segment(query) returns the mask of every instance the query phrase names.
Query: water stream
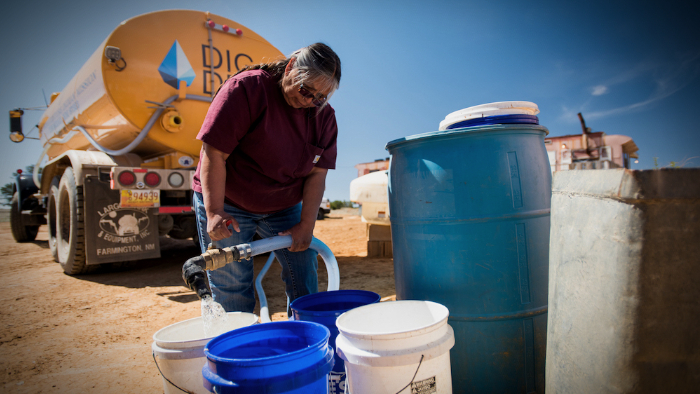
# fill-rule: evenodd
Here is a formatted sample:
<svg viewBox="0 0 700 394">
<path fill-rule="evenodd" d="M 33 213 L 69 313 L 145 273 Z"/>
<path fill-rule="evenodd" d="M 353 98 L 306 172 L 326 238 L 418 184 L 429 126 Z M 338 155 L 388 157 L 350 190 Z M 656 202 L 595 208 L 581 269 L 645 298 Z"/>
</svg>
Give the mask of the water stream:
<svg viewBox="0 0 700 394">
<path fill-rule="evenodd" d="M 229 331 L 229 322 L 228 316 L 222 305 L 214 301 L 212 297 L 207 295 L 202 298 L 201 303 L 201 314 L 203 322 L 204 333 L 206 338 L 211 338 Z"/>
</svg>

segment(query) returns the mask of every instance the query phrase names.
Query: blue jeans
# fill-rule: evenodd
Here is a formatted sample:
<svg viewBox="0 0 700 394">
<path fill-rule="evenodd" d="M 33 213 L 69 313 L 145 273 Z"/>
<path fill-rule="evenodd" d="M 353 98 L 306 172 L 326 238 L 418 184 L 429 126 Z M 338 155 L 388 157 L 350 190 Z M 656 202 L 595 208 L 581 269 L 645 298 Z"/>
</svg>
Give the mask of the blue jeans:
<svg viewBox="0 0 700 394">
<path fill-rule="evenodd" d="M 228 264 L 221 268 L 208 272 L 208 277 L 214 300 L 221 304 L 227 312 L 238 311 L 253 313 L 255 306 L 253 267 L 253 258 Z M 226 204 L 223 209 L 238 221 L 241 233 L 233 232 L 233 236 L 216 242 L 217 247 L 222 248 L 251 242 L 256 232 L 263 238 L 269 238 L 289 229 L 300 222 L 301 203 L 287 209 L 271 214 L 254 214 Z M 317 252 L 311 249 L 301 252 L 291 252 L 287 249 L 273 251 L 282 268 L 281 276 L 285 284 L 285 289 L 289 302 L 304 295 L 318 292 L 317 263 Z M 207 218 L 202 194 L 195 192 L 193 197 L 200 243 L 203 254 L 211 241 L 207 233 Z"/>
</svg>

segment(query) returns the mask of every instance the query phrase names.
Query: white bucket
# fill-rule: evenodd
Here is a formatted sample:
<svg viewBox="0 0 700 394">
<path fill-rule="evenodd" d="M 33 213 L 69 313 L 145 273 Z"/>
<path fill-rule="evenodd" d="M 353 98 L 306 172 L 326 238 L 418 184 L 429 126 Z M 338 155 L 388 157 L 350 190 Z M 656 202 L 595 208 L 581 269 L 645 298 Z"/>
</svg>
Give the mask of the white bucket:
<svg viewBox="0 0 700 394">
<path fill-rule="evenodd" d="M 340 332 L 336 341 L 337 353 L 345 361 L 346 375 L 346 393 L 356 394 L 391 393 L 452 393 L 452 386 L 449 350 L 454 346 L 454 335 L 452 327 L 447 324 L 449 312 L 445 306 L 429 301 L 396 301 L 367 305 L 348 311 L 337 318 L 336 325 Z"/>
<path fill-rule="evenodd" d="M 206 394 L 210 392 L 203 387 L 202 369 L 206 362 L 204 347 L 213 338 L 205 337 L 203 324 L 201 316 L 174 324 L 161 329 L 154 334 L 152 348 L 154 359 L 163 379 L 164 389 L 164 394 L 180 394 L 185 390 L 186 392 Z M 258 317 L 252 313 L 238 312 L 228 312 L 229 331 L 257 323 Z"/>
</svg>

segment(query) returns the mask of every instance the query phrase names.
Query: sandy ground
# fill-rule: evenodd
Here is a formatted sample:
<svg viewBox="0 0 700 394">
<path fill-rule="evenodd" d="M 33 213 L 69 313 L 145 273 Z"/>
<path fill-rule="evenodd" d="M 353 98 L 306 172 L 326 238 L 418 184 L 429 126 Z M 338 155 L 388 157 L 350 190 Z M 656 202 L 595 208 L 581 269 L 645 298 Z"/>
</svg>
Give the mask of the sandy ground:
<svg viewBox="0 0 700 394">
<path fill-rule="evenodd" d="M 0 271 L 2 275 L 0 290 L 0 343 L 1 393 L 163 393 L 162 381 L 151 355 L 152 335 L 162 327 L 200 315 L 200 305 L 196 296 L 184 286 L 181 276 L 181 266 L 188 258 L 200 254 L 190 241 L 178 241 L 161 237 L 162 258 L 134 262 L 122 268 L 105 267 L 92 274 L 72 277 L 65 274 L 51 256 L 44 225 L 35 242 L 20 244 L 14 242 L 7 222 L 0 216 Z M 334 212 L 325 220 L 316 222 L 315 236 L 328 245 L 338 259 L 341 289 L 362 289 L 377 292 L 384 298 L 395 296 L 392 259 L 370 259 L 366 257 L 365 225 L 354 210 L 346 209 Z M 273 321 L 286 317 L 286 302 L 279 264 L 274 264 L 263 281 Z M 327 280 L 325 266 L 319 262 L 319 288 L 325 291 Z M 267 256 L 260 256 L 255 260 L 256 274 L 265 262 Z"/>
</svg>

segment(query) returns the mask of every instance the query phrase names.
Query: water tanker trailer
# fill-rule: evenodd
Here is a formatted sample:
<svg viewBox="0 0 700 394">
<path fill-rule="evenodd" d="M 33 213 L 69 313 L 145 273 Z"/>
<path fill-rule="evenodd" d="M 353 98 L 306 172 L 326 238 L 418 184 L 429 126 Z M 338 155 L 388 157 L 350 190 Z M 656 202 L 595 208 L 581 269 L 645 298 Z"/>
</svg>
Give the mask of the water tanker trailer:
<svg viewBox="0 0 700 394">
<path fill-rule="evenodd" d="M 34 240 L 39 225 L 48 224 L 50 251 L 68 275 L 85 273 L 92 265 L 160 257 L 159 236 L 167 235 L 177 239 L 198 238 L 192 205 L 191 179 L 197 165 L 201 143 L 196 137 L 215 91 L 226 78 L 249 64 L 279 59 L 283 54 L 255 32 L 231 20 L 205 12 L 178 10 L 169 10 L 141 15 L 123 22 L 105 39 L 63 90 L 52 95 L 50 104 L 38 125 L 43 151 L 37 162 L 35 174 L 19 174 L 15 183 L 11 215 L 12 234 L 19 243 Z M 22 110 L 10 111 L 11 139 L 17 143 L 23 139 L 21 123 Z M 37 172 L 45 156 L 48 160 L 41 175 Z"/>
</svg>

